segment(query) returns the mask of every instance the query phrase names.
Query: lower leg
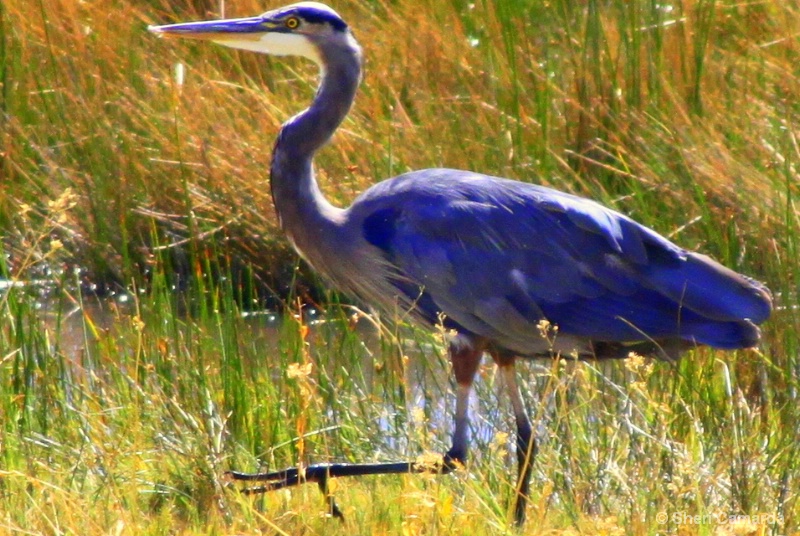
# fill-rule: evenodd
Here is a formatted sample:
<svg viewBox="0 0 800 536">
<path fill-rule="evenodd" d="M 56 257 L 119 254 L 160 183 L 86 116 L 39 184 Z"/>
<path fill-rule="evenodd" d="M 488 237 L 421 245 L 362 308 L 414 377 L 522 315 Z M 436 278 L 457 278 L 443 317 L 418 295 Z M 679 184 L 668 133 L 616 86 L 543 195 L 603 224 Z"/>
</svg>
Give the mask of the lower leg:
<svg viewBox="0 0 800 536">
<path fill-rule="evenodd" d="M 309 482 L 316 482 L 325 496 L 328 506 L 329 513 L 335 517 L 343 518 L 342 514 L 329 492 L 327 484 L 330 478 L 352 476 L 432 472 L 447 473 L 456 467 L 453 462 L 465 463 L 468 447 L 468 401 L 474 377 L 477 371 L 485 344 L 481 339 L 459 335 L 451 341 L 449 350 L 457 385 L 457 397 L 454 435 L 452 447 L 444 456 L 442 466 L 413 462 L 401 462 L 350 464 L 345 463 L 329 464 L 325 463 L 308 466 L 301 470 L 295 467 L 279 471 L 260 473 L 246 473 L 231 471 L 226 474 L 231 480 L 264 483 L 259 486 L 243 489 L 245 494 L 257 494 L 299 485 Z"/>
<path fill-rule="evenodd" d="M 515 522 L 519 525 L 524 523 L 530 487 L 530 480 L 534 458 L 536 453 L 536 445 L 529 419 L 517 384 L 513 359 L 500 362 L 500 371 L 507 389 L 509 393 L 517 427 L 517 450 L 518 466 L 517 495 L 515 505 Z"/>
<path fill-rule="evenodd" d="M 484 342 L 479 339 L 459 334 L 450 341 L 449 353 L 457 386 L 456 411 L 454 421 L 455 428 L 451 448 L 445 455 L 445 466 L 455 461 L 463 464 L 466 460 L 469 442 L 468 437 L 468 409 L 469 397 L 476 372 L 479 367 L 484 348 Z"/>
<path fill-rule="evenodd" d="M 469 397 L 471 390 L 471 385 L 464 385 L 458 384 L 456 398 L 456 411 L 454 421 L 454 430 L 451 447 L 445 455 L 445 464 L 455 461 L 463 464 L 466 460 L 468 448 L 468 409 Z"/>
</svg>

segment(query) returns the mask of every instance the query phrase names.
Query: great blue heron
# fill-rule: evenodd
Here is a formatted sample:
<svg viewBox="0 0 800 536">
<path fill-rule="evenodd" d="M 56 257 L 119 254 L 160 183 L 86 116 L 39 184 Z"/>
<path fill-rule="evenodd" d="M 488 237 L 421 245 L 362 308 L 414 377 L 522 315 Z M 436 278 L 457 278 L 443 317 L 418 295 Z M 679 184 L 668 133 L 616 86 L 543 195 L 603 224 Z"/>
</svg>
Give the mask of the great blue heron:
<svg viewBox="0 0 800 536">
<path fill-rule="evenodd" d="M 515 379 L 514 362 L 519 357 L 623 358 L 632 352 L 673 360 L 684 350 L 699 345 L 730 349 L 753 347 L 761 337 L 757 326 L 770 316 L 772 305 L 768 288 L 701 255 L 682 249 L 650 229 L 593 201 L 535 185 L 454 169 L 429 169 L 407 173 L 372 186 L 345 209 L 332 206 L 320 192 L 312 168 L 313 155 L 328 141 L 350 109 L 361 78 L 362 52 L 347 24 L 327 5 L 304 1 L 250 18 L 175 24 L 148 28 L 159 35 L 209 40 L 230 47 L 275 55 L 296 55 L 308 58 L 320 65 L 322 82 L 310 107 L 283 125 L 274 148 L 271 169 L 272 197 L 283 229 L 301 256 L 336 288 L 386 312 L 408 311 L 415 320 L 427 325 L 443 324 L 451 334 L 449 351 L 457 386 L 454 436 L 441 466 L 446 473 L 468 457 L 467 401 L 482 354 L 491 354 L 507 386 L 516 420 L 518 469 L 515 521 L 524 522 L 532 461 L 536 448 L 531 428 Z M 414 462 L 376 464 L 327 464 L 262 474 L 232 473 L 234 479 L 266 481 L 262 491 L 313 480 L 323 485 L 330 476 L 421 471 L 425 469 Z M 556 329 L 551 337 L 541 336 L 543 322 Z M 330 510 L 340 513 L 331 499 Z"/>
</svg>

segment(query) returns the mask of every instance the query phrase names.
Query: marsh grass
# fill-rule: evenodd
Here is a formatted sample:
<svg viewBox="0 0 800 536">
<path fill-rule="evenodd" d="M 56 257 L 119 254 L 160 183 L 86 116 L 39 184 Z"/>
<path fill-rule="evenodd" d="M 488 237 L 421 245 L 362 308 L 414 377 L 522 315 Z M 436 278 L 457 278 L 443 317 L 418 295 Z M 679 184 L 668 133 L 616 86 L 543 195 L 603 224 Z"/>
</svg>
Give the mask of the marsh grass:
<svg viewBox="0 0 800 536">
<path fill-rule="evenodd" d="M 366 328 L 353 320 L 353 306 L 323 292 L 279 237 L 265 181 L 270 146 L 280 124 L 313 96 L 315 72 L 302 61 L 277 61 L 220 49 L 151 39 L 144 25 L 217 16 L 217 6 L 153 0 L 145 3 L 6 0 L 0 6 L 0 224 L 6 255 L 0 258 L 0 275 L 10 282 L 0 295 L 0 531 L 31 534 L 300 533 L 397 534 L 510 533 L 508 508 L 514 482 L 511 418 L 490 364 L 480 371 L 474 407 L 474 451 L 468 469 L 454 476 L 379 477 L 337 482 L 335 493 L 349 520 L 343 525 L 325 517 L 322 499 L 313 485 L 251 499 L 229 490 L 222 476 L 226 469 L 272 469 L 317 461 L 406 459 L 447 449 L 453 403 L 440 334 L 399 327 Z M 798 6 L 792 2 L 735 3 L 703 0 L 676 3 L 506 0 L 494 2 L 365 2 L 336 5 L 366 48 L 366 78 L 352 115 L 316 162 L 325 193 L 343 205 L 378 178 L 435 165 L 472 169 L 545 184 L 596 198 L 673 238 L 769 284 L 778 305 L 758 350 L 724 353 L 700 348 L 676 365 L 635 360 L 611 363 L 527 363 L 519 366 L 540 442 L 527 532 L 587 534 L 788 534 L 798 530 L 798 247 Z M 258 13 L 266 6 L 246 0 L 228 5 L 228 16 Z M 283 315 L 260 314 L 266 288 Z M 765 517 L 725 523 L 733 513 Z M 182 85 L 173 72 L 178 62 L 186 67 Z M 309 300 L 326 310 L 312 315 Z"/>
</svg>

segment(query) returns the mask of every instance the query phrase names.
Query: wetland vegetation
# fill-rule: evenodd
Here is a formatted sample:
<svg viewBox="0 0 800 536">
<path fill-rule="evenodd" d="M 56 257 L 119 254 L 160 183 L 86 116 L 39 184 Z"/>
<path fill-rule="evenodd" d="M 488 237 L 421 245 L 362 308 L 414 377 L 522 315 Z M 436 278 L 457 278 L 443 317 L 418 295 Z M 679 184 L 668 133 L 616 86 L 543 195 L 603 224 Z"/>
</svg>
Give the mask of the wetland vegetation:
<svg viewBox="0 0 800 536">
<path fill-rule="evenodd" d="M 473 426 L 475 446 L 468 469 L 453 476 L 410 475 L 338 480 L 334 491 L 348 521 L 330 520 L 314 485 L 252 498 L 228 490 L 224 470 L 278 468 L 309 462 L 405 459 L 443 451 L 449 446 L 451 387 L 440 335 L 403 326 L 375 325 L 352 304 L 325 289 L 293 254 L 277 228 L 267 186 L 270 149 L 279 124 L 308 103 L 316 86 L 315 68 L 302 60 L 280 61 L 196 43 L 164 43 L 147 34 L 145 25 L 209 18 L 252 15 L 277 5 L 248 0 L 217 2 L 208 0 L 5 0 L 0 5 L 0 234 L 2 242 L 0 305 L 0 531 L 12 534 L 511 534 L 509 506 L 514 484 L 511 418 L 488 361 L 479 376 Z M 451 0 L 343 1 L 332 4 L 353 27 L 366 52 L 366 77 L 350 117 L 316 161 L 324 192 L 342 205 L 376 180 L 413 169 L 442 166 L 470 169 L 551 186 L 602 201 L 690 248 L 769 284 L 777 307 L 758 349 L 730 353 L 698 348 L 676 365 L 634 359 L 613 363 L 529 363 L 518 367 L 540 443 L 526 534 L 790 534 L 800 530 L 800 362 L 798 340 L 798 213 L 794 199 L 800 188 L 800 4 L 794 1 Z"/>
</svg>

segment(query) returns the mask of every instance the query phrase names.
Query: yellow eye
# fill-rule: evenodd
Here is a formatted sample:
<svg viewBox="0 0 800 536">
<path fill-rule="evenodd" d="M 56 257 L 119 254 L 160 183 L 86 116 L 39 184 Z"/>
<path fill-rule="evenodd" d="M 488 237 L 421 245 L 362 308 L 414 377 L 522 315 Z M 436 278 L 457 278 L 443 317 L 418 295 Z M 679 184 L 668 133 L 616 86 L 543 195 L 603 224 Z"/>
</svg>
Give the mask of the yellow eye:
<svg viewBox="0 0 800 536">
<path fill-rule="evenodd" d="M 296 17 L 290 17 L 285 20 L 285 26 L 289 29 L 296 29 L 300 24 L 300 20 Z"/>
</svg>

